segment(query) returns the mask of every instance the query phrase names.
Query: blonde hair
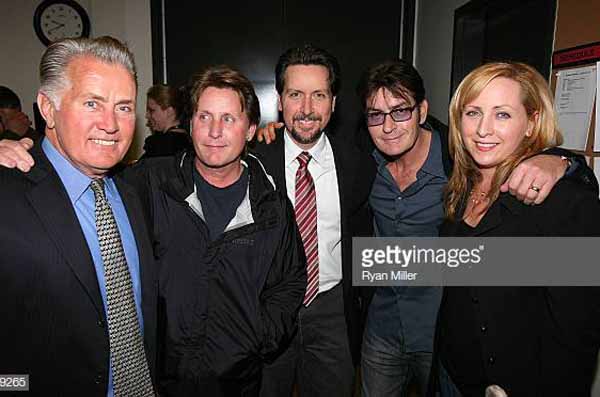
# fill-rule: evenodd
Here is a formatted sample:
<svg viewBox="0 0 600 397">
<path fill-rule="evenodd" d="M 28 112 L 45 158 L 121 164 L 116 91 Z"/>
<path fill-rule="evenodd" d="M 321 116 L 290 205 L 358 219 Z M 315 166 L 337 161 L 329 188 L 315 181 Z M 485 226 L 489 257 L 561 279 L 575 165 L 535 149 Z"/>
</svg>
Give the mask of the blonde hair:
<svg viewBox="0 0 600 397">
<path fill-rule="evenodd" d="M 525 136 L 519 147 L 496 168 L 490 191 L 487 195 L 492 203 L 499 197 L 500 187 L 518 164 L 523 160 L 538 153 L 547 148 L 560 145 L 562 141 L 562 135 L 559 131 L 551 93 L 545 79 L 532 67 L 522 63 L 505 63 L 497 62 L 483 65 L 475 69 L 465 77 L 458 87 L 451 100 L 449 111 L 449 142 L 450 154 L 454 161 L 453 172 L 446 189 L 445 200 L 446 216 L 450 219 L 454 219 L 461 206 L 465 203 L 471 189 L 481 179 L 481 175 L 475 162 L 466 149 L 461 134 L 461 118 L 465 106 L 477 98 L 487 85 L 495 78 L 502 77 L 510 79 L 518 83 L 521 88 L 521 98 L 528 117 L 533 121 L 533 127 L 530 136 Z"/>
</svg>

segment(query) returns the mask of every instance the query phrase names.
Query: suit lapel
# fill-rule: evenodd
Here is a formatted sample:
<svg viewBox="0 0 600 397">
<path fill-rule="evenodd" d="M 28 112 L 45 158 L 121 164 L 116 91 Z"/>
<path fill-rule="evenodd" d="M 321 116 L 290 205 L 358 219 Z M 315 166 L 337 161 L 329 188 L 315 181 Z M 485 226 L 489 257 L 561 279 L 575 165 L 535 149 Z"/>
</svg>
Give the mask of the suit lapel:
<svg viewBox="0 0 600 397">
<path fill-rule="evenodd" d="M 86 240 L 70 200 L 60 179 L 38 145 L 31 153 L 35 160 L 36 165 L 28 176 L 34 183 L 33 187 L 27 192 L 26 197 L 48 233 L 48 237 L 53 240 L 69 266 L 83 287 L 101 317 L 105 316 L 94 265 Z"/>
<path fill-rule="evenodd" d="M 340 143 L 335 136 L 327 135 L 331 144 L 335 163 L 335 167 L 338 184 L 338 191 L 340 203 L 341 227 L 342 237 L 344 234 L 345 224 L 344 219 L 346 219 L 347 199 L 351 196 L 351 192 L 348 191 L 349 176 L 354 174 L 352 162 L 348 161 L 347 156 L 347 151 L 340 147 Z"/>
</svg>

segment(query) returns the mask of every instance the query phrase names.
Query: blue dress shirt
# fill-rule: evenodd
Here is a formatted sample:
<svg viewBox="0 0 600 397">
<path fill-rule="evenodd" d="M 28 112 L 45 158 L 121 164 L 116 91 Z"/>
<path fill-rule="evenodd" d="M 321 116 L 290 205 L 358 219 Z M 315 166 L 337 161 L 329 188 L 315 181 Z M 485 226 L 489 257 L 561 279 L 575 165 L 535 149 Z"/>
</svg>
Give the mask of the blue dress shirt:
<svg viewBox="0 0 600 397">
<path fill-rule="evenodd" d="M 91 179 L 76 168 L 54 148 L 48 139 L 44 139 L 42 143 L 42 149 L 58 174 L 66 190 L 75 211 L 89 248 L 94 264 L 106 315 L 107 301 L 104 268 L 99 245 L 95 221 L 95 201 L 94 194 L 89 186 Z M 143 321 L 141 307 L 141 288 L 138 251 L 136 243 L 126 210 L 113 179 L 104 177 L 106 197 L 111 207 L 117 223 L 132 281 L 137 314 L 140 324 L 140 328 L 143 335 Z M 108 397 L 113 397 L 112 369 L 109 362 Z"/>
<path fill-rule="evenodd" d="M 374 213 L 375 235 L 382 237 L 433 237 L 439 235 L 439 228 L 444 218 L 443 192 L 448 180 L 443 168 L 441 139 L 437 131 L 432 131 L 429 151 L 426 161 L 417 173 L 415 182 L 401 192 L 387 167 L 388 163 L 378 150 L 372 152 L 377 164 L 377 173 L 370 196 L 369 201 Z M 435 323 L 441 299 L 442 291 L 441 287 L 378 287 L 369 309 L 369 326 L 380 338 L 391 339 L 401 331 L 406 352 L 432 352 Z"/>
</svg>

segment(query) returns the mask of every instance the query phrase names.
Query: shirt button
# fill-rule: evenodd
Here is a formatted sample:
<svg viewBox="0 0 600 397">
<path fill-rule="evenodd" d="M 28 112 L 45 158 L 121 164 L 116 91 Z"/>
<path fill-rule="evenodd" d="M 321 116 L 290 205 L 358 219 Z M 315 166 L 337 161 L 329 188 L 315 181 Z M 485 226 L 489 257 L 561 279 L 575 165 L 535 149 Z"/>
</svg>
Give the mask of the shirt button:
<svg viewBox="0 0 600 397">
<path fill-rule="evenodd" d="M 396 199 L 401 200 L 402 200 L 402 196 L 401 198 L 400 196 Z"/>
<path fill-rule="evenodd" d="M 474 304 L 478 304 L 479 303 L 479 299 L 476 297 L 472 297 L 472 301 Z"/>
<path fill-rule="evenodd" d="M 103 383 L 103 376 L 101 374 L 97 374 L 95 377 L 94 382 L 95 380 L 95 384 L 99 385 Z"/>
<path fill-rule="evenodd" d="M 104 328 L 105 326 L 105 322 L 101 319 L 100 318 L 97 322 L 97 324 L 99 327 Z"/>
<path fill-rule="evenodd" d="M 495 362 L 495 358 L 494 356 L 490 356 L 488 359 L 489 364 L 494 364 Z"/>
<path fill-rule="evenodd" d="M 484 325 L 483 324 L 480 328 L 481 332 L 484 333 L 487 331 L 487 327 Z"/>
</svg>

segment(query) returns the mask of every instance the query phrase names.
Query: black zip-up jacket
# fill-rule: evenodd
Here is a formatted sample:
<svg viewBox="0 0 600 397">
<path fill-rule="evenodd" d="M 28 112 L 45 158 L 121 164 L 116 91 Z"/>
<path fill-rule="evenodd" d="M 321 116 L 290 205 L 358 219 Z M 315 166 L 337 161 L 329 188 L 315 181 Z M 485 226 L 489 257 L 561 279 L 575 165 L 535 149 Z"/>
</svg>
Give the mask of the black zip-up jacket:
<svg viewBox="0 0 600 397">
<path fill-rule="evenodd" d="M 126 171 L 127 177 L 135 182 L 143 199 L 155 237 L 155 254 L 161 263 L 159 307 L 159 386 L 161 395 L 185 396 L 192 395 L 219 396 L 252 395 L 258 392 L 263 362 L 272 360 L 288 345 L 297 328 L 296 317 L 306 289 L 306 264 L 300 236 L 294 218 L 293 208 L 285 195 L 274 189 L 274 185 L 258 160 L 248 155 L 243 162 L 249 171 L 249 184 L 246 196 L 224 233 L 216 241 L 211 241 L 193 181 L 194 155 L 190 152 L 167 158 L 148 159 Z"/>
</svg>

